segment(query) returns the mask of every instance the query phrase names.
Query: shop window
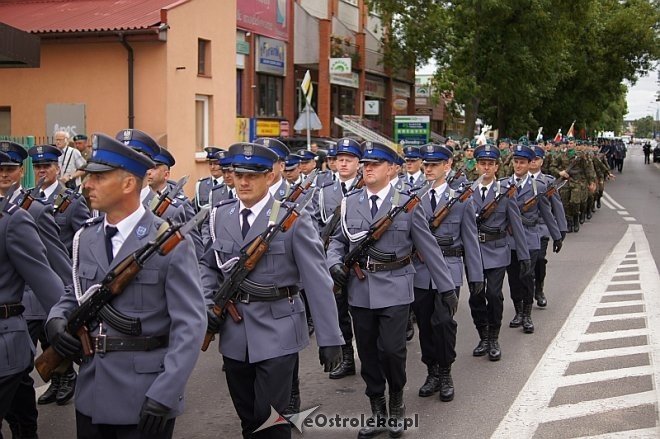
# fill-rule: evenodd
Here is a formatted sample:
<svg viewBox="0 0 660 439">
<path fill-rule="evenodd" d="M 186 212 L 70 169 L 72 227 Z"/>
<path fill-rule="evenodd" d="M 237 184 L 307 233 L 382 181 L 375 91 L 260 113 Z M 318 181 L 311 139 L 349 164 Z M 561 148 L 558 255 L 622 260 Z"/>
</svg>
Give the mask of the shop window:
<svg viewBox="0 0 660 439">
<path fill-rule="evenodd" d="M 0 136 L 11 136 L 11 107 L 0 107 Z"/>
<path fill-rule="evenodd" d="M 195 100 L 195 131 L 196 151 L 203 151 L 204 148 L 209 145 L 209 137 L 210 129 L 209 125 L 210 117 L 210 105 L 211 97 L 204 95 L 196 95 Z"/>
<path fill-rule="evenodd" d="M 256 102 L 256 110 L 255 112 L 258 117 L 282 117 L 283 87 L 283 77 L 260 74 L 257 77 L 257 90 L 258 94 Z"/>
<path fill-rule="evenodd" d="M 211 41 L 203 39 L 198 39 L 198 75 L 210 77 L 211 75 Z"/>
</svg>

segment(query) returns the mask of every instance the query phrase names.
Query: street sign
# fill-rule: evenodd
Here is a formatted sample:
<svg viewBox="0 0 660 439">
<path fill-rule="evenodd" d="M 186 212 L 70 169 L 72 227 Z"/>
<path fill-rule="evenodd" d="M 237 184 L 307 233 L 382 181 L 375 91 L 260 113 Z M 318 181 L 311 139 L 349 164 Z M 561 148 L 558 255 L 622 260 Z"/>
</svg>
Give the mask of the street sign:
<svg viewBox="0 0 660 439">
<path fill-rule="evenodd" d="M 310 72 L 308 69 L 305 74 L 304 78 L 301 84 L 301 89 L 306 98 L 308 105 L 311 104 L 313 93 L 313 86 Z"/>
<path fill-rule="evenodd" d="M 406 145 L 423 145 L 429 142 L 430 132 L 430 116 L 418 116 L 407 115 L 405 116 L 395 116 L 394 125 L 394 139 L 397 144 L 402 142 Z"/>
</svg>

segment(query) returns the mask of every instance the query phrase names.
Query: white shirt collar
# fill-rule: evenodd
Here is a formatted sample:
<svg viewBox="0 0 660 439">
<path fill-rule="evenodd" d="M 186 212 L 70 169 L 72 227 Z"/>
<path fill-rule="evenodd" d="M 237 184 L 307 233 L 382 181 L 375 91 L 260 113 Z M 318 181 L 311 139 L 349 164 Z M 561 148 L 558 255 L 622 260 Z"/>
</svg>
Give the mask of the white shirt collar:
<svg viewBox="0 0 660 439">
<path fill-rule="evenodd" d="M 140 201 L 143 202 L 146 198 L 152 191 L 150 187 L 147 185 L 144 187 L 143 187 L 140 193 Z"/>
<path fill-rule="evenodd" d="M 534 179 L 538 180 L 539 176 L 541 175 L 541 171 L 539 170 L 538 172 L 534 173 L 530 173 L 530 174 Z"/>
<path fill-rule="evenodd" d="M 355 177 L 352 178 L 345 181 L 342 181 L 338 176 L 337 180 L 340 184 L 343 183 L 345 184 L 347 190 L 349 190 L 352 186 L 355 179 Z"/>
<path fill-rule="evenodd" d="M 523 179 L 521 181 L 520 188 L 522 188 L 526 185 L 527 181 L 529 178 L 529 173 L 523 177 L 519 177 L 514 174 L 512 176 L 512 180 L 514 183 L 518 181 L 516 180 L 519 178 Z"/>
<path fill-rule="evenodd" d="M 268 192 L 263 198 L 250 208 L 251 212 L 248 217 L 248 221 L 251 225 L 256 218 L 267 204 L 271 197 L 271 194 Z M 239 215 L 245 207 L 246 208 L 242 201 L 241 202 L 239 198 Z"/>
<path fill-rule="evenodd" d="M 22 186 L 19 185 L 14 192 L 10 200 L 10 202 L 14 203 L 17 197 L 18 197 L 22 190 Z"/>
<path fill-rule="evenodd" d="M 275 196 L 279 188 L 282 183 L 283 180 L 280 176 L 280 178 L 277 182 L 270 186 L 269 187 L 269 191 L 272 196 Z"/>
<path fill-rule="evenodd" d="M 46 198 L 50 198 L 57 188 L 58 188 L 59 182 L 56 178 L 55 180 L 51 185 L 46 188 L 42 189 L 44 193 Z"/>
<path fill-rule="evenodd" d="M 371 202 L 370 198 L 374 195 L 378 195 L 378 200 L 375 202 L 379 209 L 381 205 L 389 193 L 391 189 L 391 185 L 387 185 L 377 193 L 373 193 L 368 188 L 366 191 L 367 195 L 367 199 Z"/>
<path fill-rule="evenodd" d="M 479 191 L 481 194 L 481 188 L 486 187 L 487 189 L 486 193 L 488 193 L 490 189 L 495 181 L 495 179 L 494 179 L 487 185 L 480 184 L 479 187 Z"/>
<path fill-rule="evenodd" d="M 412 178 L 413 176 L 413 181 L 417 181 L 420 177 L 422 173 L 421 170 L 413 174 L 406 173 L 406 175 L 409 182 L 411 176 Z"/>
<path fill-rule="evenodd" d="M 438 187 L 431 189 L 435 191 L 435 194 L 436 200 L 439 199 L 440 195 L 445 193 L 445 192 L 447 188 L 447 183 L 445 182 L 438 186 Z"/>
<path fill-rule="evenodd" d="M 140 202 L 138 208 L 131 214 L 112 226 L 117 227 L 118 233 L 112 238 L 113 248 L 113 252 L 115 256 L 125 241 L 130 235 L 132 231 L 145 213 L 147 211 Z M 107 222 L 107 214 L 104 218 L 104 226 L 111 225 Z"/>
</svg>

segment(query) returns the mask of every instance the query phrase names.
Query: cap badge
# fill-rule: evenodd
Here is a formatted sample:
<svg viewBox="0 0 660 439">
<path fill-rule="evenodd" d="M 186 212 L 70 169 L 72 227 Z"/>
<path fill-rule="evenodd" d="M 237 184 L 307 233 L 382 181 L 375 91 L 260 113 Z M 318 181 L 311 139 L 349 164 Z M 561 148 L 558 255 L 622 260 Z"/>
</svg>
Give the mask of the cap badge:
<svg viewBox="0 0 660 439">
<path fill-rule="evenodd" d="M 429 144 L 427 147 L 427 152 L 430 153 L 434 152 L 434 148 L 432 144 Z"/>
<path fill-rule="evenodd" d="M 270 147 L 270 139 L 267 138 L 263 140 L 263 145 L 267 147 Z"/>
<path fill-rule="evenodd" d="M 130 141 L 132 138 L 132 130 L 124 130 L 123 133 L 123 140 L 126 141 Z"/>
<path fill-rule="evenodd" d="M 485 150 L 486 152 L 490 152 L 491 150 L 491 148 L 489 144 L 486 144 L 485 146 Z"/>
<path fill-rule="evenodd" d="M 99 145 L 98 144 L 98 136 L 94 135 L 92 139 L 92 148 L 94 151 L 98 149 Z"/>
<path fill-rule="evenodd" d="M 373 149 L 373 145 L 371 141 L 367 141 L 365 147 L 367 151 L 371 152 Z"/>
<path fill-rule="evenodd" d="M 0 149 L 2 149 L 4 151 L 9 151 L 9 143 L 7 142 L 4 142 L 0 143 Z"/>
<path fill-rule="evenodd" d="M 344 139 L 343 142 L 343 146 L 349 146 L 350 142 L 350 140 L 348 139 Z"/>
<path fill-rule="evenodd" d="M 43 148 L 42 146 L 38 146 L 36 149 L 38 154 L 43 154 Z"/>
<path fill-rule="evenodd" d="M 253 154 L 253 146 L 251 145 L 244 145 L 243 152 L 243 154 L 247 157 L 251 157 Z"/>
<path fill-rule="evenodd" d="M 220 151 L 216 153 L 217 158 L 220 159 L 224 159 L 225 157 L 225 153 L 224 151 Z"/>
<path fill-rule="evenodd" d="M 517 145 L 517 151 L 522 151 L 522 145 Z"/>
</svg>

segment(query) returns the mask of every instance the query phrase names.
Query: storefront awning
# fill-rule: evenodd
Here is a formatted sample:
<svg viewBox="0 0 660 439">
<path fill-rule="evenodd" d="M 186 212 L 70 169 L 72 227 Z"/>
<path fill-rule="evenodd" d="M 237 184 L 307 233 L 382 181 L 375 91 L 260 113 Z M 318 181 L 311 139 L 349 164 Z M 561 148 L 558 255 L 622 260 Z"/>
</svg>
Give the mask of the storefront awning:
<svg viewBox="0 0 660 439">
<path fill-rule="evenodd" d="M 24 67 L 34 68 L 40 66 L 40 38 L 27 32 L 15 28 L 0 22 L 0 68 L 11 68 Z"/>
</svg>

